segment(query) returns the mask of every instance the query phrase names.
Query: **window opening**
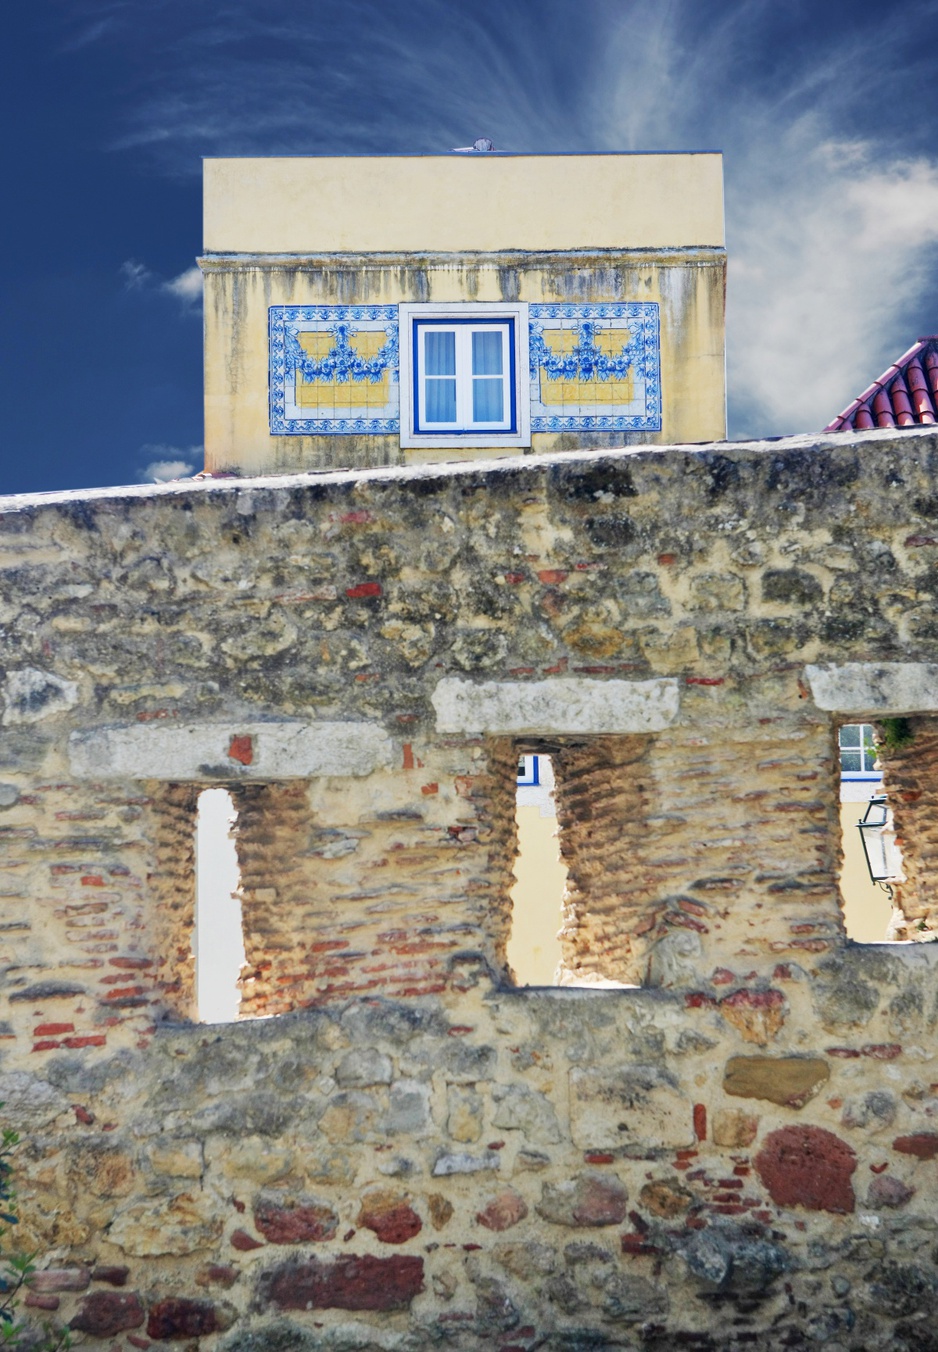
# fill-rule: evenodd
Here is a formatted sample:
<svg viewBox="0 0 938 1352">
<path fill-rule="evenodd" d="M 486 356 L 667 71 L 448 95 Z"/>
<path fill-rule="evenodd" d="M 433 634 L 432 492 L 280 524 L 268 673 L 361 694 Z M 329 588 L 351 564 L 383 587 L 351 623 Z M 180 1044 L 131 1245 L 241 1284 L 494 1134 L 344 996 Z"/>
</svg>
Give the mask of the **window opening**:
<svg viewBox="0 0 938 1352">
<path fill-rule="evenodd" d="M 198 797 L 196 827 L 196 920 L 193 944 L 196 967 L 196 995 L 199 1021 L 209 1023 L 229 1022 L 238 1018 L 241 995 L 237 984 L 245 959 L 240 893 L 240 873 L 233 831 L 238 816 L 231 795 L 226 789 L 203 790 Z"/>
<path fill-rule="evenodd" d="M 550 756 L 542 754 L 524 754 L 519 757 L 516 794 L 516 813 L 518 852 L 514 866 L 516 881 L 511 891 L 513 921 L 506 954 L 519 986 L 557 984 L 562 952 L 559 936 L 567 871 L 560 858 L 556 812 L 554 800 L 554 774 Z"/>
<path fill-rule="evenodd" d="M 840 813 L 842 852 L 840 884 L 845 929 L 848 937 L 858 942 L 881 943 L 886 940 L 893 913 L 891 888 L 873 882 L 858 825 L 867 815 L 873 800 L 882 805 L 872 813 L 887 829 L 891 827 L 891 812 L 882 790 L 883 780 L 877 757 L 873 724 L 843 724 L 838 730 L 838 746 L 840 766 Z"/>
</svg>

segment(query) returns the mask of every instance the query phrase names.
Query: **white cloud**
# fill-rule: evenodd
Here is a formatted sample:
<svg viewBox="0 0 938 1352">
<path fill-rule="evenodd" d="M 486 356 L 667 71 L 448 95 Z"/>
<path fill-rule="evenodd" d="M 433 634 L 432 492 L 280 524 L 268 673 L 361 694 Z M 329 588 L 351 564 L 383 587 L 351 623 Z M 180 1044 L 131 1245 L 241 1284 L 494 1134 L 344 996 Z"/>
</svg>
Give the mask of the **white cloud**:
<svg viewBox="0 0 938 1352">
<path fill-rule="evenodd" d="M 200 312 L 202 297 L 202 274 L 195 264 L 169 280 L 160 280 L 156 274 L 145 265 L 130 258 L 121 264 L 120 271 L 126 291 L 137 291 L 169 295 L 179 302 L 184 313 Z"/>
<path fill-rule="evenodd" d="M 139 474 L 139 483 L 163 483 L 190 475 L 203 464 L 203 446 L 180 448 L 169 445 L 147 444 L 142 447 L 139 453 L 141 460 L 145 457 L 151 457 Z"/>
<path fill-rule="evenodd" d="M 172 279 L 162 284 L 161 290 L 175 297 L 187 308 L 195 308 L 201 304 L 203 287 L 202 282 L 202 274 L 198 266 L 193 265 Z"/>
</svg>

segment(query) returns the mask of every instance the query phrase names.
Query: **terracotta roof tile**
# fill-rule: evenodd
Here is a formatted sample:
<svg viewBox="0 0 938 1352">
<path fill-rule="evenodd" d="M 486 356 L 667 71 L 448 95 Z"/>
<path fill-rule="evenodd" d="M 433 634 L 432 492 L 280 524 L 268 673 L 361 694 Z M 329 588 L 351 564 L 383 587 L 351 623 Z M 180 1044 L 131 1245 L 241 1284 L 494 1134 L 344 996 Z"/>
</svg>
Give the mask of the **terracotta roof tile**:
<svg viewBox="0 0 938 1352">
<path fill-rule="evenodd" d="M 934 425 L 938 419 L 938 334 L 921 338 L 823 430 L 830 431 L 864 430 L 879 427 Z"/>
</svg>

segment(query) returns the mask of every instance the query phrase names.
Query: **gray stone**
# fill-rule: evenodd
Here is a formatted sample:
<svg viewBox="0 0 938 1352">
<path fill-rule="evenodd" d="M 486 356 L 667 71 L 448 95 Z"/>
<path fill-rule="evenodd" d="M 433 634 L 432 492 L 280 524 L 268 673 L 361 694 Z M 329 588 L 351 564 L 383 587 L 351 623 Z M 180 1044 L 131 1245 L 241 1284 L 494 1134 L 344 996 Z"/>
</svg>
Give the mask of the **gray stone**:
<svg viewBox="0 0 938 1352">
<path fill-rule="evenodd" d="M 32 723 L 68 710 L 78 704 L 79 688 L 76 682 L 66 680 L 53 673 L 30 667 L 8 671 L 2 694 L 5 707 L 2 720 L 4 725 L 23 723 Z"/>
<path fill-rule="evenodd" d="M 868 1274 L 866 1287 L 858 1289 L 858 1297 L 870 1310 L 888 1318 L 904 1318 L 915 1315 L 933 1317 L 938 1310 L 938 1278 L 934 1271 L 915 1264 L 905 1264 L 890 1260 L 876 1265 Z"/>
<path fill-rule="evenodd" d="M 385 1119 L 385 1129 L 389 1135 L 402 1134 L 416 1135 L 425 1132 L 430 1123 L 430 1087 L 414 1080 L 399 1080 L 392 1085 L 389 1095 L 389 1107 Z"/>
<path fill-rule="evenodd" d="M 4 782 L 0 782 L 0 808 L 7 808 L 12 806 L 19 800 L 19 789 L 13 784 Z"/>
<path fill-rule="evenodd" d="M 520 1322 L 520 1314 L 503 1283 L 493 1277 L 481 1277 L 473 1281 L 477 1291 L 476 1306 L 476 1322 L 479 1332 L 483 1334 L 504 1333 L 516 1327 Z"/>
<path fill-rule="evenodd" d="M 893 1125 L 898 1106 L 895 1096 L 887 1090 L 876 1090 L 859 1097 L 845 1099 L 840 1120 L 845 1127 L 856 1128 L 866 1128 L 873 1124 L 873 1131 Z"/>
<path fill-rule="evenodd" d="M 435 1177 L 459 1174 L 469 1174 L 489 1170 L 497 1170 L 500 1166 L 499 1154 L 493 1151 L 488 1151 L 480 1156 L 474 1156 L 467 1153 L 445 1153 L 438 1156 L 434 1164 L 432 1172 Z"/>
<path fill-rule="evenodd" d="M 368 1048 L 348 1052 L 339 1064 L 335 1077 L 339 1084 L 348 1087 L 362 1087 L 374 1085 L 389 1084 L 392 1078 L 392 1064 L 389 1057 L 375 1049 Z"/>
<path fill-rule="evenodd" d="M 498 1243 L 491 1252 L 496 1262 L 513 1275 L 522 1280 L 528 1280 L 554 1272 L 557 1266 L 557 1255 L 553 1248 L 537 1241 L 532 1240 L 527 1242 Z"/>
<path fill-rule="evenodd" d="M 669 1306 L 668 1297 L 664 1288 L 657 1286 L 642 1276 L 633 1276 L 618 1271 L 611 1273 L 604 1285 L 603 1310 L 607 1317 L 617 1322 L 628 1323 L 638 1323 L 667 1314 Z"/>
<path fill-rule="evenodd" d="M 532 1144 L 557 1143 L 562 1139 L 554 1108 L 543 1093 L 521 1086 L 494 1086 L 493 1095 L 497 1105 L 492 1120 L 494 1126 L 500 1129 L 522 1131 Z"/>
<path fill-rule="evenodd" d="M 12 1071 L 0 1076 L 0 1101 L 3 1105 L 3 1115 L 6 1122 L 14 1124 L 17 1129 L 33 1129 L 47 1125 L 68 1108 L 68 1102 L 48 1083 L 24 1071 Z"/>
<path fill-rule="evenodd" d="M 241 1328 L 221 1344 L 221 1352 L 323 1352 L 324 1345 L 321 1335 L 286 1320 L 262 1324 L 254 1328 Z"/>
</svg>

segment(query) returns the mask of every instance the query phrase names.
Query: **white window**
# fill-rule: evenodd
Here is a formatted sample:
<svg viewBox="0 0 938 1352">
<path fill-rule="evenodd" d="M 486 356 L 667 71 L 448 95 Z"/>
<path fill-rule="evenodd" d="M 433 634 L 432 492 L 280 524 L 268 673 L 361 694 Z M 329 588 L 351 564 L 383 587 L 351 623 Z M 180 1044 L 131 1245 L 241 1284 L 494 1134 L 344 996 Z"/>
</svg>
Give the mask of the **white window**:
<svg viewBox="0 0 938 1352">
<path fill-rule="evenodd" d="M 528 331 L 526 305 L 466 304 L 439 305 L 405 304 L 400 305 L 401 365 L 401 443 L 406 447 L 530 445 L 530 415 L 528 385 Z"/>
<path fill-rule="evenodd" d="M 874 768 L 877 757 L 877 753 L 873 739 L 873 726 L 866 724 L 845 724 L 839 728 L 839 749 L 842 780 L 865 782 L 879 782 L 882 777 L 881 771 Z"/>
</svg>

